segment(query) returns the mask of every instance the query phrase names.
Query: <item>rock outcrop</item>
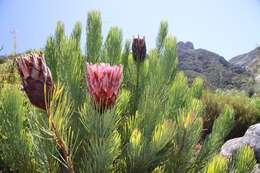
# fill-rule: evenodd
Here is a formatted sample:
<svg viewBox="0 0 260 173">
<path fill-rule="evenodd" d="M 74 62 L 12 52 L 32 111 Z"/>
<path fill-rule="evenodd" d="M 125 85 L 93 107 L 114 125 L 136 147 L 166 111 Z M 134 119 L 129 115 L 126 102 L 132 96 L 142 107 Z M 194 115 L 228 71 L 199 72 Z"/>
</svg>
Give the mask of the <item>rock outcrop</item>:
<svg viewBox="0 0 260 173">
<path fill-rule="evenodd" d="M 178 66 L 180 70 L 184 71 L 190 81 L 192 81 L 195 77 L 200 76 L 205 79 L 207 84 L 212 88 L 234 89 L 242 89 L 247 90 L 250 80 L 252 76 L 250 72 L 246 70 L 246 68 L 240 66 L 234 65 L 229 62 L 225 60 L 225 58 L 217 54 L 207 50 L 203 49 L 195 49 L 193 43 L 189 42 L 177 42 L 177 50 L 179 61 L 179 66 Z"/>
<path fill-rule="evenodd" d="M 232 157 L 235 152 L 240 148 L 243 146 L 247 145 L 251 147 L 254 151 L 256 159 L 260 164 L 260 123 L 259 123 L 249 127 L 244 136 L 239 138 L 236 138 L 229 140 L 222 146 L 220 154 L 227 157 Z"/>
<path fill-rule="evenodd" d="M 254 71 L 257 65 L 260 65 L 260 47 L 258 47 L 253 50 L 247 53 L 231 58 L 229 62 L 232 64 L 248 68 L 249 70 Z"/>
<path fill-rule="evenodd" d="M 260 163 L 260 123 L 259 123 L 249 127 L 244 136 L 239 138 L 235 138 L 227 141 L 222 147 L 220 153 L 222 155 L 228 158 L 232 158 L 233 156 L 241 147 L 246 145 L 251 147 L 254 151 L 255 157 L 258 163 L 259 163 Z M 255 173 L 260 173 L 260 165 L 258 164 L 256 166 Z"/>
</svg>

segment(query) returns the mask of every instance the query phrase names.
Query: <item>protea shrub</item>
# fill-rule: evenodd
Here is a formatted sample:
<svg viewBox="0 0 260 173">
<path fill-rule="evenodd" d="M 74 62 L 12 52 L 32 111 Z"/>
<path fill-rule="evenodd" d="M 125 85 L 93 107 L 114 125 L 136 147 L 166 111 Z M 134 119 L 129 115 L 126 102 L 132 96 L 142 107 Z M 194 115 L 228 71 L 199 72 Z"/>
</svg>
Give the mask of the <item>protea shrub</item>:
<svg viewBox="0 0 260 173">
<path fill-rule="evenodd" d="M 122 65 L 115 65 L 111 66 L 108 64 L 103 63 L 99 64 L 94 64 L 86 63 L 86 76 L 88 88 L 88 91 L 97 109 L 102 112 L 103 111 L 107 109 L 112 107 L 115 103 L 116 100 L 119 93 L 119 89 L 122 78 L 122 75 L 123 69 Z"/>
<path fill-rule="evenodd" d="M 126 44 L 123 54 L 119 50 L 117 34 L 109 35 L 107 50 L 112 50 L 108 55 L 115 53 L 119 56 L 106 56 L 105 62 L 115 63 L 122 62 L 124 66 L 124 84 L 121 86 L 123 65 L 94 64 L 104 60 L 101 45 L 102 40 L 100 15 L 95 11 L 89 14 L 87 30 L 87 55 L 82 55 L 79 49 L 79 39 L 75 40 L 75 33 L 79 36 L 79 30 L 72 35 L 72 42 L 70 37 L 64 35 L 64 29 L 60 25 L 45 50 L 46 60 L 53 73 L 56 73 L 57 81 L 61 82 L 61 86 L 56 83 L 52 96 L 50 105 L 46 105 L 45 98 L 49 96 L 44 93 L 51 93 L 54 85 L 49 69 L 45 63 L 44 57 L 40 54 L 28 54 L 16 60 L 25 91 L 33 104 L 48 111 L 47 112 L 29 111 L 23 108 L 23 95 L 9 89 L 2 89 L 0 93 L 0 161 L 17 172 L 25 173 L 36 172 L 55 172 L 59 173 L 86 172 L 90 173 L 111 172 L 123 172 L 127 173 L 138 172 L 153 173 L 157 172 L 192 173 L 206 173 L 235 172 L 239 173 L 252 172 L 252 167 L 247 165 L 255 165 L 253 150 L 251 151 L 245 150 L 235 157 L 235 163 L 217 155 L 225 138 L 233 126 L 234 118 L 233 108 L 223 105 L 224 110 L 213 123 L 212 132 L 205 138 L 201 137 L 203 130 L 202 116 L 205 106 L 200 98 L 203 89 L 202 82 L 195 82 L 190 89 L 184 74 L 177 71 L 176 38 L 167 35 L 167 24 L 161 24 L 156 49 L 149 52 L 149 57 L 145 61 L 146 52 L 145 39 L 140 37 L 134 38 L 132 47 L 134 62 L 129 51 L 130 43 Z M 29 169 L 20 168 L 25 166 L 23 154 L 28 155 Z M 84 95 L 84 89 L 88 90 L 90 102 L 86 101 Z M 48 113 L 48 120 L 36 115 Z M 84 57 L 93 64 L 84 64 Z M 87 81 L 87 88 L 85 88 L 84 76 Z M 87 69 L 84 75 L 82 67 Z M 29 152 L 22 146 L 28 146 Z M 2 170 L 0 164 L 0 172 L 7 172 Z M 116 109 L 112 108 L 116 102 Z M 121 87 L 123 91 L 119 93 Z M 35 164 L 34 169 L 31 164 Z"/>
<path fill-rule="evenodd" d="M 18 69 L 22 82 L 23 89 L 26 93 L 31 103 L 35 106 L 44 110 L 46 110 L 47 103 L 52 92 L 54 85 L 54 84 L 51 73 L 45 62 L 45 57 L 41 54 L 31 53 L 26 55 L 25 55 L 16 59 L 16 63 L 18 67 Z"/>
<path fill-rule="evenodd" d="M 137 62 L 143 62 L 145 60 L 146 54 L 146 48 L 145 37 L 141 37 L 137 36 L 138 37 L 133 38 L 132 47 L 133 59 Z"/>
</svg>

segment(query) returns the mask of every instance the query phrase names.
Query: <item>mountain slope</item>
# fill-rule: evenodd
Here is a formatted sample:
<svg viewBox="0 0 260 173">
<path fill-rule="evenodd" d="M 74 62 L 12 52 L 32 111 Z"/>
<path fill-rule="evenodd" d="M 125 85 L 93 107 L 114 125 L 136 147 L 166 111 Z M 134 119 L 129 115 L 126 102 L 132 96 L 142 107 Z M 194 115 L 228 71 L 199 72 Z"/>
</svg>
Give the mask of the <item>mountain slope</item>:
<svg viewBox="0 0 260 173">
<path fill-rule="evenodd" d="M 229 62 L 235 65 L 239 65 L 244 67 L 246 68 L 256 75 L 260 73 L 259 69 L 260 65 L 260 47 L 257 47 L 257 48 L 249 52 L 235 57 L 230 60 Z"/>
<path fill-rule="evenodd" d="M 211 88 L 217 88 L 230 89 L 234 88 L 239 89 L 243 89 L 247 90 L 252 77 L 251 73 L 246 70 L 246 68 L 231 64 L 231 63 L 225 60 L 225 58 L 217 54 L 204 49 L 195 49 L 191 42 L 178 42 L 177 47 L 177 51 L 179 59 L 179 69 L 184 71 L 190 80 L 197 76 L 203 77 Z"/>
</svg>

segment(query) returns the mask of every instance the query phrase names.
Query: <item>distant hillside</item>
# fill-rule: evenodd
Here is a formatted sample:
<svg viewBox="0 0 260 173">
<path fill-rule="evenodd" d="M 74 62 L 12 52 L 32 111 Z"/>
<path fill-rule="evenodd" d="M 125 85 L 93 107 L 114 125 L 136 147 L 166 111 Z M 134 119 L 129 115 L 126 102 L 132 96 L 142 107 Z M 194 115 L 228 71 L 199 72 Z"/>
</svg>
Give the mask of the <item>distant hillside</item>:
<svg viewBox="0 0 260 173">
<path fill-rule="evenodd" d="M 240 55 L 237 56 L 232 58 L 229 62 L 236 65 L 243 66 L 249 68 L 249 70 L 252 70 L 253 66 L 254 68 L 255 63 L 259 61 L 260 59 L 260 47 L 258 47 L 253 50 L 247 53 Z"/>
<path fill-rule="evenodd" d="M 239 65 L 246 68 L 254 74 L 256 81 L 260 82 L 260 47 L 258 47 L 253 50 L 249 52 L 235 57 L 230 60 L 230 63 L 237 65 Z"/>
<path fill-rule="evenodd" d="M 1 64 L 5 63 L 8 59 L 12 59 L 18 56 L 21 56 L 23 54 L 18 54 L 14 55 L 0 55 L 0 64 Z"/>
<path fill-rule="evenodd" d="M 229 62 L 225 60 L 225 58 L 217 54 L 204 49 L 195 49 L 193 44 L 190 42 L 178 42 L 177 47 L 177 51 L 179 59 L 179 69 L 184 71 L 190 80 L 197 76 L 200 76 L 204 78 L 210 87 L 214 88 L 233 89 L 231 88 L 239 89 L 243 89 L 248 90 L 249 84 L 253 78 L 252 74 L 243 67 L 236 65 L 234 65 Z"/>
<path fill-rule="evenodd" d="M 5 62 L 6 60 L 10 59 L 14 59 L 15 58 L 31 52 L 43 52 L 43 49 L 32 49 L 28 50 L 24 52 L 13 54 L 5 55 L 1 55 L 0 53 L 0 64 Z"/>
</svg>

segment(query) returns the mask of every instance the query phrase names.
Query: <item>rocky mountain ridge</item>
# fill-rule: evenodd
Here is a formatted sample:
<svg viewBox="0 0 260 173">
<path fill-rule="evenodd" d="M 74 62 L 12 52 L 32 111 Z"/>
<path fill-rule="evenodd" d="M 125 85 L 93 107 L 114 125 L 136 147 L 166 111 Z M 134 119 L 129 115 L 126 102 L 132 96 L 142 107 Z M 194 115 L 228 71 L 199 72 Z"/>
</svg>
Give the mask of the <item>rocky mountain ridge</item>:
<svg viewBox="0 0 260 173">
<path fill-rule="evenodd" d="M 258 82 L 260 82 L 260 47 L 258 47 L 253 50 L 241 55 L 239 55 L 231 59 L 229 62 L 235 65 L 237 65 L 241 66 L 245 68 L 254 74 L 255 80 Z"/>
<path fill-rule="evenodd" d="M 183 41 L 177 43 L 177 50 L 179 61 L 179 69 L 185 72 L 189 79 L 190 80 L 197 76 L 201 76 L 211 88 L 234 89 L 232 88 L 238 89 L 242 89 L 247 90 L 250 83 L 253 80 L 252 73 L 245 68 L 239 65 L 233 64 L 229 62 L 223 57 L 213 52 L 204 49 L 198 48 L 200 49 L 195 49 L 193 43 L 189 42 L 181 42 Z"/>
</svg>

